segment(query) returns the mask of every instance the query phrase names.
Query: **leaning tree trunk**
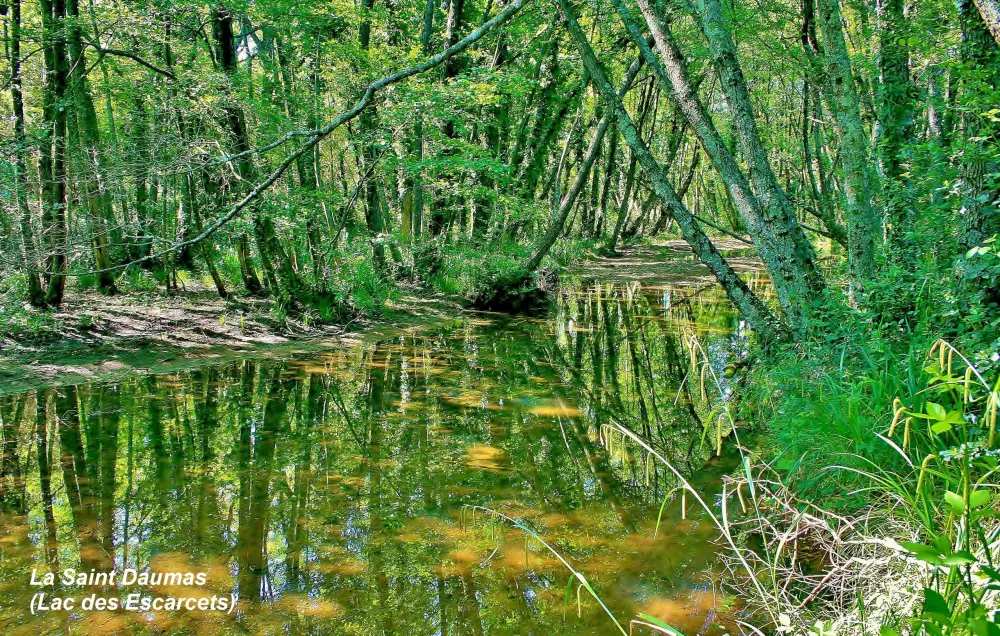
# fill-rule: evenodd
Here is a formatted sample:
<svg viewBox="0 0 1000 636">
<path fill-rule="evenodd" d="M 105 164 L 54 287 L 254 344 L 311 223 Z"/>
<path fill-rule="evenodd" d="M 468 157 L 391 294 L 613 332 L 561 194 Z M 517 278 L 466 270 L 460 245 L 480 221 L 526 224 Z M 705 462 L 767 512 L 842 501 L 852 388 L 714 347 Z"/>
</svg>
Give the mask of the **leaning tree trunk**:
<svg viewBox="0 0 1000 636">
<path fill-rule="evenodd" d="M 595 84 L 609 102 L 620 132 L 626 143 L 637 156 L 639 162 L 649 178 L 658 197 L 668 206 L 684 237 L 700 261 L 710 269 L 742 316 L 763 341 L 772 341 L 780 337 L 782 329 L 766 306 L 739 277 L 700 228 L 688 209 L 677 197 L 676 193 L 652 153 L 642 140 L 634 123 L 610 82 L 603 66 L 597 58 L 579 25 L 567 0 L 558 0 L 559 6 L 568 28 Z"/>
<path fill-rule="evenodd" d="M 982 18 L 982 21 L 989 31 L 997 45 L 1000 45 L 1000 1 L 996 0 L 973 0 Z"/>
<path fill-rule="evenodd" d="M 802 246 L 792 236 L 789 225 L 766 211 L 753 191 L 739 164 L 724 142 L 688 75 L 684 58 L 668 27 L 660 22 L 649 0 L 640 0 L 639 4 L 656 46 L 656 53 L 649 47 L 622 0 L 615 0 L 615 8 L 628 30 L 632 39 L 664 88 L 670 91 L 680 111 L 694 131 L 727 189 L 729 195 L 751 234 L 760 255 L 771 276 L 778 300 L 791 326 L 797 330 L 804 325 L 807 302 L 810 296 L 809 274 L 802 269 L 803 258 L 796 256 Z"/>
<path fill-rule="evenodd" d="M 786 194 L 779 184 L 768 157 L 758 129 L 750 95 L 729 26 L 726 20 L 719 0 L 700 0 L 700 15 L 702 28 L 707 38 L 739 139 L 744 159 L 748 163 L 750 181 L 761 203 L 765 221 L 784 246 L 792 248 L 791 258 L 795 266 L 789 269 L 796 275 L 795 286 L 815 292 L 821 291 L 824 285 L 815 264 L 814 248 L 795 217 L 795 212 Z"/>
<path fill-rule="evenodd" d="M 590 173 L 601 148 L 605 134 L 611 121 L 611 113 L 606 113 L 601 118 L 573 182 L 561 201 L 546 231 L 538 241 L 531 255 L 521 268 L 527 272 L 535 270 L 561 234 L 570 211 L 587 182 Z M 623 80 L 617 94 L 622 98 L 626 94 L 637 76 L 642 64 L 641 58 L 632 63 Z"/>
</svg>

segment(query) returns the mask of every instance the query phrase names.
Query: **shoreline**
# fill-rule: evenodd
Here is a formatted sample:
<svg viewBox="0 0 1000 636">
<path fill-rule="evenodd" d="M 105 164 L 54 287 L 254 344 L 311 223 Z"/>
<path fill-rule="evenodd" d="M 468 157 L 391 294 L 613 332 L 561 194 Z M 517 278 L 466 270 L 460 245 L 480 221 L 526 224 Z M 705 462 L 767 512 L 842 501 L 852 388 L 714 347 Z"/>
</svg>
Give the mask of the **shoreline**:
<svg viewBox="0 0 1000 636">
<path fill-rule="evenodd" d="M 0 346 L 0 397 L 46 387 L 121 380 L 131 375 L 161 374 L 248 357 L 280 358 L 326 350 L 372 339 L 380 339 L 397 332 L 458 318 L 466 311 L 457 300 L 422 288 L 402 286 L 400 295 L 380 316 L 355 320 L 343 325 L 329 324 L 311 325 L 289 320 L 284 325 L 255 311 L 254 299 L 223 300 L 206 290 L 183 291 L 169 296 L 155 294 L 127 295 L 107 298 L 92 292 L 71 297 L 54 316 L 68 325 L 61 339 L 21 344 L 7 342 Z M 266 307 L 267 300 L 256 300 L 260 308 Z"/>
</svg>

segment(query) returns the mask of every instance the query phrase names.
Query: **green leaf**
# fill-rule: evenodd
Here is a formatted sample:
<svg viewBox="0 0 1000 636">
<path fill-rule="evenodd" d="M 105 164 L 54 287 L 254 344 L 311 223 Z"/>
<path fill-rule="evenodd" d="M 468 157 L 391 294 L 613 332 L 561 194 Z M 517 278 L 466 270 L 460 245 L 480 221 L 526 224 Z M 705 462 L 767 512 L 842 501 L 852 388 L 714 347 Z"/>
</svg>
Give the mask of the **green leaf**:
<svg viewBox="0 0 1000 636">
<path fill-rule="evenodd" d="M 928 402 L 926 405 L 926 411 L 933 419 L 942 420 L 946 419 L 947 415 L 947 411 L 942 405 L 932 402 Z"/>
<path fill-rule="evenodd" d="M 642 613 L 638 613 L 639 618 L 664 630 L 668 633 L 677 636 L 684 636 L 682 632 L 658 619 L 650 615 Z"/>
<path fill-rule="evenodd" d="M 974 490 L 970 495 L 970 505 L 973 509 L 982 507 L 988 504 L 990 500 L 991 494 L 988 490 Z"/>
<path fill-rule="evenodd" d="M 951 491 L 946 491 L 945 496 L 945 502 L 947 506 L 954 514 L 959 515 L 964 514 L 966 509 L 964 500 L 961 495 L 958 494 Z"/>
<path fill-rule="evenodd" d="M 880 629 L 879 636 L 900 636 L 899 632 L 893 629 L 883 625 Z"/>
<path fill-rule="evenodd" d="M 951 611 L 945 599 L 937 592 L 929 588 L 924 588 L 924 600 L 923 611 L 924 615 L 936 615 L 946 619 L 951 616 Z"/>
<path fill-rule="evenodd" d="M 937 548 L 923 544 L 906 542 L 900 542 L 900 545 L 911 552 L 916 559 L 934 565 L 940 565 L 942 561 L 941 553 Z"/>
<path fill-rule="evenodd" d="M 931 426 L 931 429 L 934 434 L 940 435 L 952 431 L 952 426 L 950 422 L 944 421 L 939 421 L 939 422 Z"/>
<path fill-rule="evenodd" d="M 934 537 L 933 544 L 937 549 L 940 554 L 947 556 L 952 553 L 952 546 L 950 538 L 944 534 Z"/>
<path fill-rule="evenodd" d="M 961 412 L 957 410 L 949 411 L 944 421 L 954 424 L 963 424 L 965 421 L 963 416 Z"/>
<path fill-rule="evenodd" d="M 966 551 L 957 551 L 946 558 L 942 562 L 943 565 L 950 565 L 955 566 L 968 565 L 977 561 L 974 555 Z"/>
</svg>

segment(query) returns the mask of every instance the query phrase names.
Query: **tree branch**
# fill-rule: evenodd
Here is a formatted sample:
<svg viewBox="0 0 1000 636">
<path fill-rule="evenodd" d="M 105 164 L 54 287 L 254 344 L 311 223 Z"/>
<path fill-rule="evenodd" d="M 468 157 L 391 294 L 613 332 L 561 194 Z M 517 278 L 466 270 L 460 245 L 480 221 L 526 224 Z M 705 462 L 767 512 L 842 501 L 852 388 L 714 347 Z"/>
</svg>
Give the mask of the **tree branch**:
<svg viewBox="0 0 1000 636">
<path fill-rule="evenodd" d="M 157 73 L 176 81 L 176 75 L 169 70 L 160 68 L 144 60 L 135 54 L 122 50 L 106 48 L 94 43 L 89 43 L 93 48 L 99 52 L 100 56 L 94 66 L 98 65 L 103 58 L 107 55 L 111 55 L 130 59 L 147 68 Z"/>
</svg>

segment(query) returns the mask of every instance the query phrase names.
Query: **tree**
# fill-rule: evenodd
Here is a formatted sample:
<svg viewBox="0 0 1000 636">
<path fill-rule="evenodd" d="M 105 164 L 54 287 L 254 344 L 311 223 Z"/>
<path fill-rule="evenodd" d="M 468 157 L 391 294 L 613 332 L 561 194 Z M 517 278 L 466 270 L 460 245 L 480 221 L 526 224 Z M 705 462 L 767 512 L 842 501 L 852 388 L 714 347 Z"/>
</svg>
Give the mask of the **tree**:
<svg viewBox="0 0 1000 636">
<path fill-rule="evenodd" d="M 846 200 L 848 235 L 848 255 L 852 296 L 862 293 L 873 274 L 875 266 L 875 242 L 880 226 L 872 201 L 874 188 L 868 144 L 861 116 L 859 99 L 842 28 L 839 0 L 818 0 L 818 11 L 824 57 L 825 83 L 824 95 L 838 128 L 842 161 L 844 165 L 844 195 Z"/>
</svg>

